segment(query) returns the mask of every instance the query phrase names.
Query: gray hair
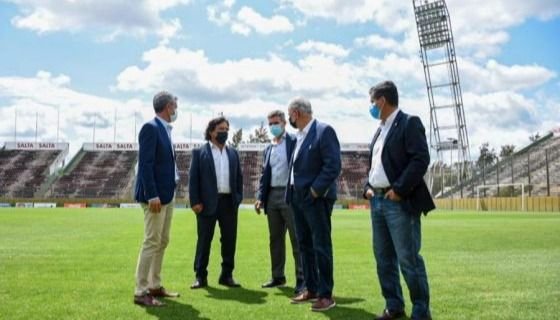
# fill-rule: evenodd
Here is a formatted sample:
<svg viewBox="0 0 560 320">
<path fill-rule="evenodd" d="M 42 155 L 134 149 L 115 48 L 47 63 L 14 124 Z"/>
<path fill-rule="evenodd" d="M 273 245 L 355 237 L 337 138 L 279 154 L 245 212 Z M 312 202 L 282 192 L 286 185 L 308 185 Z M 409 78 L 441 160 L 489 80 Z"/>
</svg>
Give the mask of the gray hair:
<svg viewBox="0 0 560 320">
<path fill-rule="evenodd" d="M 279 110 L 273 110 L 268 114 L 267 118 L 279 117 L 281 120 L 281 121 L 285 122 L 286 121 L 285 117 L 285 113 L 283 111 Z"/>
<path fill-rule="evenodd" d="M 288 108 L 291 109 L 292 108 L 301 112 L 311 115 L 313 114 L 311 103 L 306 99 L 302 97 L 298 97 L 298 98 L 293 99 L 290 103 Z"/>
<path fill-rule="evenodd" d="M 158 113 L 162 112 L 167 105 L 171 102 L 175 102 L 177 101 L 177 97 L 166 91 L 161 91 L 154 96 L 153 101 L 153 106 L 156 113 Z"/>
</svg>

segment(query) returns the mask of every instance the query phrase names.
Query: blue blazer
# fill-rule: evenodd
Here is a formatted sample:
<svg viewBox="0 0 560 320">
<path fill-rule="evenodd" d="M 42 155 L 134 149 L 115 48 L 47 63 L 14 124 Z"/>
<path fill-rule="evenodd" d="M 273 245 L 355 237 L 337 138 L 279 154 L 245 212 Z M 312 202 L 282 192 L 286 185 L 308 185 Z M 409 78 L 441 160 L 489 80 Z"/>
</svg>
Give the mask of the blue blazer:
<svg viewBox="0 0 560 320">
<path fill-rule="evenodd" d="M 216 173 L 213 156 L 209 142 L 201 147 L 193 150 L 191 164 L 189 174 L 189 198 L 191 207 L 198 204 L 203 204 L 203 210 L 200 215 L 210 216 L 217 214 L 217 209 L 218 191 Z M 243 199 L 243 177 L 238 153 L 234 148 L 226 147 L 229 162 L 230 184 L 231 193 L 233 202 L 232 204 L 236 211 Z"/>
<path fill-rule="evenodd" d="M 270 190 L 271 178 L 271 174 L 270 156 L 272 148 L 272 144 L 269 144 L 264 151 L 263 157 L 264 157 L 262 169 L 256 198 L 261 201 L 265 213 L 266 215 L 266 205 L 268 197 Z M 296 138 L 292 134 L 286 133 L 285 137 L 287 158 L 288 162 L 291 160 L 291 157 L 296 144 Z"/>
<path fill-rule="evenodd" d="M 138 170 L 135 188 L 135 200 L 138 202 L 147 203 L 151 198 L 159 197 L 162 204 L 167 204 L 171 202 L 174 196 L 176 186 L 175 175 L 175 158 L 172 145 L 166 130 L 162 122 L 156 118 L 144 124 L 140 131 L 139 136 Z"/>
<path fill-rule="evenodd" d="M 315 120 L 310 129 L 297 154 L 293 153 L 291 159 L 290 168 L 293 167 L 294 179 L 294 187 L 305 192 L 305 197 L 311 197 L 310 187 L 321 197 L 333 200 L 337 200 L 337 191 L 336 182 L 341 170 L 341 158 L 340 145 L 336 134 L 333 128 L 326 124 Z M 287 188 L 286 201 L 291 204 L 292 194 L 292 188 Z M 292 183 L 289 178 L 288 186 Z"/>
<path fill-rule="evenodd" d="M 416 116 L 411 116 L 399 110 L 392 125 L 387 134 L 381 156 L 383 167 L 392 188 L 402 199 L 405 210 L 414 214 L 427 213 L 435 208 L 435 205 L 425 182 L 423 178 L 426 172 L 430 162 L 430 156 L 425 134 L 425 130 L 420 119 Z M 368 173 L 371 169 L 371 158 L 373 154 L 373 146 L 381 130 L 378 130 L 374 137 L 370 146 L 370 159 Z M 371 187 L 367 181 L 364 193 Z"/>
</svg>

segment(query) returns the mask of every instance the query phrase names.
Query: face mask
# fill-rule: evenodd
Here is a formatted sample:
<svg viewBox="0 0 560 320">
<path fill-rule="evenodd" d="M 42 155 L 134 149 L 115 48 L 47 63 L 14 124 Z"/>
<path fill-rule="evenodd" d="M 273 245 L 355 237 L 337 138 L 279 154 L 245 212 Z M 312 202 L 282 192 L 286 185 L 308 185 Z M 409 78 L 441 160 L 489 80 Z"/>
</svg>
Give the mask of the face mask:
<svg viewBox="0 0 560 320">
<path fill-rule="evenodd" d="M 270 130 L 271 134 L 275 137 L 279 137 L 283 132 L 284 131 L 280 124 L 276 124 L 271 126 L 270 125 Z"/>
<path fill-rule="evenodd" d="M 369 107 L 369 111 L 371 115 L 374 119 L 378 120 L 380 119 L 380 115 L 381 111 L 379 107 L 374 103 Z"/>
<path fill-rule="evenodd" d="M 291 126 L 295 129 L 297 129 L 296 121 L 294 119 L 293 121 L 291 117 L 288 118 L 290 119 L 288 119 Z"/>
<path fill-rule="evenodd" d="M 228 138 L 228 132 L 218 132 L 217 135 L 216 139 L 217 141 L 220 145 L 224 145 Z"/>
<path fill-rule="evenodd" d="M 175 113 L 171 115 L 170 116 L 170 122 L 172 122 L 176 121 L 178 114 L 178 110 L 175 110 Z"/>
</svg>

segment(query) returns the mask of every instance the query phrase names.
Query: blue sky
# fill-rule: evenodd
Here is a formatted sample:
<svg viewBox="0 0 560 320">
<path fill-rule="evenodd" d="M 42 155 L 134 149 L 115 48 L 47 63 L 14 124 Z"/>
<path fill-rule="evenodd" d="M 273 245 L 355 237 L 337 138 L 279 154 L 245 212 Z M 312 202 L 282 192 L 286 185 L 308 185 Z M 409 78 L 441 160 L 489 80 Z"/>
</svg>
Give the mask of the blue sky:
<svg viewBox="0 0 560 320">
<path fill-rule="evenodd" d="M 62 140 L 70 142 L 72 151 L 92 140 L 94 118 L 96 123 L 96 140 L 112 142 L 115 112 L 117 119 L 117 141 L 133 141 L 135 127 L 152 117 L 151 98 L 158 90 L 167 89 L 179 96 L 180 115 L 174 133 L 176 142 L 190 141 L 190 120 L 192 115 L 193 140 L 199 140 L 206 122 L 220 111 L 232 119 L 232 129 L 243 128 L 246 138 L 273 108 L 285 109 L 292 96 L 302 95 L 310 99 L 317 118 L 333 125 L 343 142 L 368 142 L 377 126 L 368 113 L 368 88 L 381 80 L 393 79 L 400 90 L 402 110 L 421 116 L 428 128 L 429 113 L 411 1 L 369 0 L 346 1 L 342 0 L 316 1 L 294 0 L 259 1 L 223 0 L 144 0 L 140 1 L 108 0 L 59 1 L 51 0 L 0 0 L 0 38 L 3 42 L 0 63 L 0 142 L 13 140 L 15 109 L 18 113 L 18 138 L 34 141 L 35 117 L 39 116 L 39 141 L 56 140 L 57 113 L 60 109 Z M 477 155 L 479 145 L 487 141 L 496 149 L 505 144 L 514 144 L 520 148 L 528 143 L 528 136 L 536 132 L 545 133 L 560 125 L 560 41 L 560 2 L 556 0 L 523 1 L 489 0 L 448 0 L 453 28 L 472 154 Z"/>
</svg>

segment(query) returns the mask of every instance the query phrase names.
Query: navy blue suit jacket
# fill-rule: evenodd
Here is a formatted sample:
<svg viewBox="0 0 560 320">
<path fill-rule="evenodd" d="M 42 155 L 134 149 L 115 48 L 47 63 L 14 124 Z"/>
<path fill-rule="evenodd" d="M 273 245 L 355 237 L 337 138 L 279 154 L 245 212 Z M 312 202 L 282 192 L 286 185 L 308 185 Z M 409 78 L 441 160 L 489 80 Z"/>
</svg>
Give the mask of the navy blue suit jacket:
<svg viewBox="0 0 560 320">
<path fill-rule="evenodd" d="M 435 205 L 425 182 L 423 178 L 426 172 L 430 162 L 430 156 L 425 134 L 425 130 L 420 119 L 416 116 L 411 116 L 401 111 L 399 111 L 386 137 L 381 156 L 383 167 L 392 188 L 402 199 L 405 210 L 414 214 L 427 213 L 435 208 Z M 370 146 L 370 167 L 368 173 L 371 169 L 371 158 L 373 154 L 373 146 L 379 135 L 379 130 L 377 131 Z M 371 187 L 368 182 L 364 191 Z"/>
<path fill-rule="evenodd" d="M 201 147 L 193 150 L 191 164 L 189 174 L 189 198 L 191 207 L 198 204 L 203 204 L 203 210 L 199 215 L 211 216 L 217 214 L 218 189 L 215 166 L 210 143 L 206 143 Z M 230 188 L 233 202 L 232 205 L 237 210 L 243 198 L 243 177 L 238 152 L 233 148 L 225 147 L 228 155 L 230 180 Z"/>
<path fill-rule="evenodd" d="M 152 198 L 159 197 L 162 204 L 166 204 L 172 201 L 176 187 L 175 174 L 175 158 L 172 145 L 166 130 L 162 122 L 155 117 L 154 119 L 144 124 L 139 133 L 139 145 L 138 170 L 135 188 L 135 200 L 139 202 L 146 203 Z"/>
<path fill-rule="evenodd" d="M 272 148 L 272 144 L 270 144 L 265 148 L 263 156 L 264 158 L 263 163 L 262 170 L 259 182 L 259 188 L 257 192 L 257 199 L 261 201 L 265 213 L 266 215 L 266 205 L 271 186 L 271 178 L 272 172 L 270 162 L 270 156 Z M 296 144 L 296 139 L 292 134 L 286 133 L 285 137 L 287 158 L 288 162 L 291 160 L 291 157 Z"/>
<path fill-rule="evenodd" d="M 294 187 L 305 192 L 310 192 L 311 187 L 321 197 L 333 200 L 337 200 L 337 191 L 336 182 L 341 170 L 341 158 L 340 145 L 336 134 L 333 128 L 326 124 L 315 120 L 310 129 L 299 150 L 297 156 L 294 151 L 290 165 L 291 169 L 293 166 L 294 182 Z M 286 201 L 291 204 L 292 194 L 292 190 L 288 187 L 286 195 Z M 289 178 L 288 186 L 292 183 Z"/>
</svg>

